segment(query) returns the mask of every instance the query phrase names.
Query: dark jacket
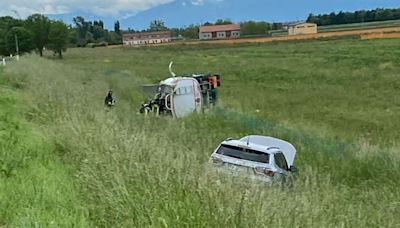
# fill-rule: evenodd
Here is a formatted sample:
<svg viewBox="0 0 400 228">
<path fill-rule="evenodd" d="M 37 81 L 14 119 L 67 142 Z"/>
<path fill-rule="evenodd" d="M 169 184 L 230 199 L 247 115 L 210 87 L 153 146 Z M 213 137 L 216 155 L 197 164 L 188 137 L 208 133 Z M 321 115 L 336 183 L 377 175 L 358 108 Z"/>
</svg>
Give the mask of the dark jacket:
<svg viewBox="0 0 400 228">
<path fill-rule="evenodd" d="M 105 101 L 105 105 L 113 104 L 114 102 L 114 100 L 111 93 L 109 92 L 107 96 L 106 95 L 105 99 L 104 103 Z"/>
</svg>

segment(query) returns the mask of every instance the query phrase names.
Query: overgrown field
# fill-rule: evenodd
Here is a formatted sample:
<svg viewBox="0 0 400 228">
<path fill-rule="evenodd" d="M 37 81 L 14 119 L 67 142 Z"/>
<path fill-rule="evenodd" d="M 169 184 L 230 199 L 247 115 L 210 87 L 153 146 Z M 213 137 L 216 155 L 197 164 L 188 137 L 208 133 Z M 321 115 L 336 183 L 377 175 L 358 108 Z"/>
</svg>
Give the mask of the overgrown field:
<svg viewBox="0 0 400 228">
<path fill-rule="evenodd" d="M 9 110 L 9 114 L 1 114 L 1 134 L 10 134 L 11 139 L 1 141 L 0 158 L 14 159 L 19 165 L 8 175 L 0 173 L 0 225 L 20 226 L 177 227 L 400 227 L 399 158 L 400 70 L 400 40 L 362 41 L 349 39 L 340 40 L 295 42 L 225 46 L 208 45 L 126 49 L 70 49 L 64 60 L 42 59 L 36 56 L 25 56 L 21 61 L 10 64 L 0 74 L 3 94 L 0 107 Z M 298 149 L 296 164 L 299 170 L 294 186 L 290 189 L 217 176 L 207 163 L 209 155 L 219 142 L 228 137 L 239 137 L 248 134 L 266 134 L 291 141 Z M 175 63 L 174 72 L 179 73 L 202 72 L 220 72 L 223 76 L 219 107 L 202 115 L 193 115 L 184 119 L 146 118 L 136 113 L 145 96 L 140 89 L 141 84 L 155 83 L 168 76 L 168 64 L 172 59 Z M 118 102 L 112 111 L 104 111 L 103 100 L 108 88 L 113 88 Z M 13 131 L 15 121 L 9 116 L 17 117 L 24 129 Z M 6 103 L 7 96 L 19 97 Z M 12 146 L 11 141 L 22 148 Z"/>
</svg>

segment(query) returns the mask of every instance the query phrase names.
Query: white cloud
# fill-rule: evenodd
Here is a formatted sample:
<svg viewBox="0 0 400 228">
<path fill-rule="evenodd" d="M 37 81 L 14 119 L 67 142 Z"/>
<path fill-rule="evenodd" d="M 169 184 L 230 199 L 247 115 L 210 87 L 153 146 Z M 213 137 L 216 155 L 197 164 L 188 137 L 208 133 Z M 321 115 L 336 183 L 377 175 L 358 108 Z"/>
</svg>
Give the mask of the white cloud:
<svg viewBox="0 0 400 228">
<path fill-rule="evenodd" d="M 58 14 L 79 11 L 88 12 L 100 16 L 119 16 L 122 14 L 133 14 L 156 6 L 174 1 L 175 0 L 12 0 L 0 0 L 0 15 L 9 15 L 16 16 L 12 11 L 17 11 L 21 17 L 25 17 L 34 13 L 49 14 Z M 199 2 L 203 0 L 195 0 Z"/>
<path fill-rule="evenodd" d="M 207 3 L 220 3 L 224 1 L 225 0 L 192 0 L 189 2 L 193 5 L 198 6 L 202 6 L 206 4 Z"/>
<path fill-rule="evenodd" d="M 190 2 L 192 3 L 191 4 L 196 6 L 200 6 L 204 5 L 204 0 L 194 0 Z"/>
</svg>

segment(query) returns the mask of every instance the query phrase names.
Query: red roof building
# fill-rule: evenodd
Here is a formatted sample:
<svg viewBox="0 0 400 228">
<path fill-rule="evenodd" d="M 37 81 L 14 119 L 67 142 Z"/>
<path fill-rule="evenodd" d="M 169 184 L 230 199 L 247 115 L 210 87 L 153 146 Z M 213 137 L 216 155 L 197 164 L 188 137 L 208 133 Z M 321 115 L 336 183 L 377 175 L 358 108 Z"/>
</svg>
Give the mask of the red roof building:
<svg viewBox="0 0 400 228">
<path fill-rule="evenodd" d="M 126 45 L 139 45 L 154 44 L 158 44 L 162 43 L 171 42 L 171 32 L 169 31 L 161 31 L 157 32 L 147 32 L 133 33 L 129 33 L 123 34 L 123 44 Z"/>
<path fill-rule="evenodd" d="M 238 24 L 228 24 L 226 25 L 219 25 L 205 26 L 201 26 L 199 32 L 199 39 L 219 39 L 236 38 L 240 37 L 240 25 Z"/>
</svg>

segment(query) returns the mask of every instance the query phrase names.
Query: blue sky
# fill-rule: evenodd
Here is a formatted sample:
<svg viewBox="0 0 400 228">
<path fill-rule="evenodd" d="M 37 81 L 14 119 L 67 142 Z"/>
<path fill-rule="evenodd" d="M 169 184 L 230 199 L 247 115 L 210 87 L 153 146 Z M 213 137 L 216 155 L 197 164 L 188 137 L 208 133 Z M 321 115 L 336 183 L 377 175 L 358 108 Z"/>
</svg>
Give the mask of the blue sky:
<svg viewBox="0 0 400 228">
<path fill-rule="evenodd" d="M 41 13 L 70 22 L 74 16 L 81 15 L 91 20 L 98 19 L 102 19 L 110 29 L 113 23 L 117 19 L 121 21 L 121 25 L 125 28 L 129 27 L 137 29 L 141 29 L 146 28 L 151 20 L 158 19 L 164 20 L 168 26 L 181 26 L 200 23 L 207 21 L 214 21 L 219 18 L 229 18 L 235 21 L 250 20 L 264 20 L 274 22 L 280 22 L 302 20 L 306 18 L 309 13 L 326 13 L 334 11 L 351 11 L 364 9 L 383 8 L 400 8 L 400 0 L 12 0 L 0 0 L 0 15 L 8 15 L 25 17 L 33 13 Z"/>
<path fill-rule="evenodd" d="M 228 18 L 234 21 L 251 20 L 264 20 L 272 22 L 281 22 L 303 20 L 307 17 L 309 13 L 328 13 L 334 11 L 351 11 L 363 9 L 371 9 L 379 7 L 390 8 L 395 8 L 400 7 L 400 0 L 278 0 L 280 1 L 272 0 L 199 0 L 183 0 L 176 1 L 141 12 L 134 16 L 126 20 L 122 20 L 123 27 L 141 28 L 146 27 L 149 21 L 156 18 L 164 20 L 168 26 L 178 26 L 187 25 L 193 23 L 202 23 L 208 21 L 214 21 L 220 18 Z"/>
</svg>

